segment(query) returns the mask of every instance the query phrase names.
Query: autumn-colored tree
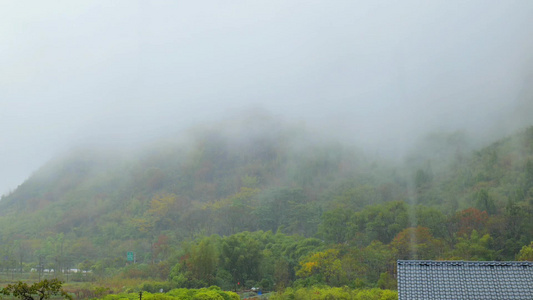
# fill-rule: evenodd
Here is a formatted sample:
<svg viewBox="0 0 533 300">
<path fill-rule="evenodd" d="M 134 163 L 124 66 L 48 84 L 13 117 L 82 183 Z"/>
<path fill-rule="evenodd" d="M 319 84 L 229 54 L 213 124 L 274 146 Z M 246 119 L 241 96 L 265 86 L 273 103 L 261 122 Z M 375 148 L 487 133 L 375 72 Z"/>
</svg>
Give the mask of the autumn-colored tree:
<svg viewBox="0 0 533 300">
<path fill-rule="evenodd" d="M 419 226 L 417 227 L 412 227 L 402 230 L 394 239 L 391 243 L 392 248 L 396 251 L 399 259 L 434 259 L 440 256 L 443 245 L 441 241 L 434 238 L 428 228 Z"/>
<path fill-rule="evenodd" d="M 169 227 L 172 224 L 166 224 L 170 221 L 167 217 L 170 213 L 176 207 L 174 207 L 177 202 L 178 197 L 174 194 L 164 193 L 160 193 L 155 195 L 150 199 L 148 211 L 147 209 L 141 217 L 132 219 L 131 222 L 138 230 L 140 233 L 149 235 L 150 236 L 154 235 L 154 230 L 158 229 L 159 230 Z"/>
<path fill-rule="evenodd" d="M 475 230 L 479 232 L 484 230 L 488 221 L 488 215 L 486 211 L 481 211 L 476 208 L 469 208 L 456 213 L 448 222 L 449 231 L 452 235 L 456 234 L 457 236 L 470 235 L 473 230 Z"/>
<path fill-rule="evenodd" d="M 160 235 L 155 243 L 152 245 L 154 258 L 160 257 L 162 259 L 167 259 L 171 249 L 170 250 L 169 240 L 168 236 L 164 235 Z"/>
<path fill-rule="evenodd" d="M 339 250 L 335 249 L 328 249 L 328 250 L 311 254 L 302 259 L 300 263 L 300 268 L 295 274 L 299 277 L 304 278 L 316 275 L 323 278 L 324 282 L 325 283 L 332 286 L 337 286 L 341 284 L 345 276 L 345 271 L 343 270 L 340 258 Z"/>
</svg>

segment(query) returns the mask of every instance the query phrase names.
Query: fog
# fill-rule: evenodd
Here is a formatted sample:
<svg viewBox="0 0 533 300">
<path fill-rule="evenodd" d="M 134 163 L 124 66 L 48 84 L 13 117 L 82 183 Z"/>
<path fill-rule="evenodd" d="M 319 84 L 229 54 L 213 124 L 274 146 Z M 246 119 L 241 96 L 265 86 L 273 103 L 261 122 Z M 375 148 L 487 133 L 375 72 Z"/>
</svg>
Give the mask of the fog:
<svg viewBox="0 0 533 300">
<path fill-rule="evenodd" d="M 137 145 L 198 124 L 234 118 L 250 110 L 262 110 L 277 118 L 304 124 L 309 128 L 358 145 L 372 153 L 399 158 L 422 136 L 430 132 L 464 130 L 481 141 L 501 136 L 532 123 L 533 104 L 533 1 L 361 1 L 2 1 L 0 7 L 0 194 L 13 189 L 50 158 L 72 147 L 82 145 Z"/>
</svg>

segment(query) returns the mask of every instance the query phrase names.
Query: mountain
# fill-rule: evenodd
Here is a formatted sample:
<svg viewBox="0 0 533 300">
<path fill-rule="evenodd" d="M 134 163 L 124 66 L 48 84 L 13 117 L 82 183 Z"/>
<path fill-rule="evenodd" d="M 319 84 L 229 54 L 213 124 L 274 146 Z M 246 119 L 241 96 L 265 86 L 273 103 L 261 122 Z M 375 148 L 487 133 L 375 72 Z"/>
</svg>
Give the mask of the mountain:
<svg viewBox="0 0 533 300">
<path fill-rule="evenodd" d="M 229 234 L 242 230 L 275 230 L 283 226 L 295 233 L 314 235 L 321 211 L 325 209 L 325 198 L 329 195 L 333 186 L 345 184 L 346 179 L 372 185 L 377 184 L 382 171 L 357 150 L 318 136 L 300 127 L 286 125 L 269 118 L 256 120 L 235 121 L 208 127 L 193 129 L 183 135 L 167 139 L 140 149 L 126 150 L 82 149 L 74 150 L 47 163 L 15 190 L 0 201 L 0 220 L 2 237 L 6 241 L 16 236 L 22 239 L 40 239 L 61 233 L 73 239 L 87 238 L 105 245 L 110 241 L 127 241 L 146 238 L 141 223 L 148 220 L 155 223 L 151 225 L 157 232 L 170 231 L 177 241 L 200 232 Z M 226 209 L 244 218 L 237 228 L 228 223 L 236 220 L 226 216 Z M 166 201 L 166 209 L 156 212 L 157 202 Z M 296 208 L 307 217 L 304 225 L 296 214 Z M 211 224 L 215 220 L 224 224 L 219 226 Z"/>
<path fill-rule="evenodd" d="M 471 151 L 465 136 L 459 133 L 433 135 L 415 148 L 402 164 L 373 157 L 348 144 L 333 140 L 299 126 L 291 126 L 272 118 L 264 117 L 244 120 L 234 120 L 194 129 L 137 149 L 76 149 L 51 161 L 38 170 L 15 190 L 0 200 L 0 230 L 1 252 L 11 257 L 19 252 L 20 262 L 34 264 L 40 256 L 64 266 L 90 262 L 94 269 L 100 263 L 112 268 L 124 267 L 124 252 L 135 251 L 139 262 L 170 262 L 174 252 L 184 247 L 186 241 L 213 234 L 230 237 L 245 231 L 269 231 L 306 237 L 317 237 L 327 244 L 348 245 L 355 248 L 368 247 L 377 241 L 395 249 L 394 242 L 403 231 L 418 226 L 429 227 L 428 234 L 446 244 L 444 257 L 458 253 L 454 248 L 462 231 L 471 234 L 473 227 L 461 227 L 465 212 L 472 208 L 489 215 L 479 231 L 489 234 L 499 243 L 490 247 L 501 258 L 511 258 L 532 239 L 533 193 L 533 126 L 481 149 Z M 289 266 L 293 275 L 298 260 L 293 258 Z"/>
</svg>

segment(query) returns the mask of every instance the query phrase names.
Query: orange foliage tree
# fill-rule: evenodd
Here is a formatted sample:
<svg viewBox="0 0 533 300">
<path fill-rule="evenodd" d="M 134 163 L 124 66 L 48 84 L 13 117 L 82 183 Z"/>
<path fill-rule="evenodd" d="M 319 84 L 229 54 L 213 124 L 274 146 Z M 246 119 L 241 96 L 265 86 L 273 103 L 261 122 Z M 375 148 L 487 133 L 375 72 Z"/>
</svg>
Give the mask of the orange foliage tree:
<svg viewBox="0 0 533 300">
<path fill-rule="evenodd" d="M 459 212 L 454 215 L 448 223 L 450 228 L 449 229 L 451 233 L 456 233 L 457 236 L 469 236 L 473 230 L 480 232 L 484 232 L 488 221 L 489 217 L 486 211 L 481 211 L 476 208 L 469 208 Z"/>
<path fill-rule="evenodd" d="M 391 246 L 396 253 L 399 259 L 434 259 L 438 257 L 442 254 L 443 242 L 433 237 L 428 228 L 419 226 L 417 227 L 413 227 L 407 228 L 398 233 L 391 243 Z"/>
</svg>

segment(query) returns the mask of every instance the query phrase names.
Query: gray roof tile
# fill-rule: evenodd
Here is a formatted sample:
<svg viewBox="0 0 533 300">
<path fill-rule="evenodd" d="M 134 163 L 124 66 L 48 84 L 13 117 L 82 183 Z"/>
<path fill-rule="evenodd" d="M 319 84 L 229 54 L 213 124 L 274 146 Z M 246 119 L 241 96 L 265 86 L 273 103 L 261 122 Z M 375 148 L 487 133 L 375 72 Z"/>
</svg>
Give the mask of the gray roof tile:
<svg viewBox="0 0 533 300">
<path fill-rule="evenodd" d="M 399 300 L 408 299 L 528 299 L 533 299 L 533 262 L 528 262 L 464 261 L 414 261 L 398 260 L 397 265 L 398 292 Z"/>
</svg>

